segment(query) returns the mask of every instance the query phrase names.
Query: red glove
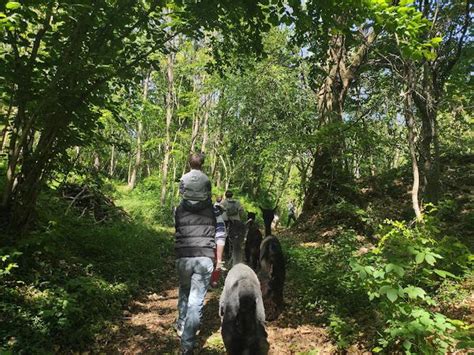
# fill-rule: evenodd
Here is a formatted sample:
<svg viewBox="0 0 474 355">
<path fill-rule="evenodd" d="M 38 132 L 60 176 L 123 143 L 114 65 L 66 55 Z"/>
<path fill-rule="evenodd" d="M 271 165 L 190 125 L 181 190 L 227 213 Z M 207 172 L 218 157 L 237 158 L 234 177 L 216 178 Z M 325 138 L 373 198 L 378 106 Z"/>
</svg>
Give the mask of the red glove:
<svg viewBox="0 0 474 355">
<path fill-rule="evenodd" d="M 215 288 L 218 286 L 218 282 L 220 277 L 221 271 L 221 269 L 215 268 L 212 273 L 210 283 L 211 287 Z"/>
</svg>

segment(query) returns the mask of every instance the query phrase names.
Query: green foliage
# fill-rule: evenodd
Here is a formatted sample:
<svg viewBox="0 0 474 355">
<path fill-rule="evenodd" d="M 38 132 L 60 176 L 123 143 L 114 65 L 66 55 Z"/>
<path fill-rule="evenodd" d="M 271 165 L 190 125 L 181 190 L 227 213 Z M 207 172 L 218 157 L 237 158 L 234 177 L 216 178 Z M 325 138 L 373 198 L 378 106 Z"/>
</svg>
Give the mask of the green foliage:
<svg viewBox="0 0 474 355">
<path fill-rule="evenodd" d="M 10 275 L 13 269 L 18 268 L 18 263 L 14 262 L 15 258 L 21 255 L 23 253 L 16 251 L 15 251 L 10 255 L 11 254 L 6 254 L 6 251 L 0 251 L 1 255 L 0 260 L 0 281 L 8 275 Z"/>
<path fill-rule="evenodd" d="M 173 207 L 177 204 L 176 200 L 167 200 L 166 205 L 161 205 L 159 191 L 161 191 L 161 179 L 155 175 L 147 178 L 134 189 L 130 191 L 124 186 L 119 186 L 121 192 L 117 197 L 117 204 L 125 209 L 133 218 L 141 223 L 152 226 L 157 225 L 172 226 L 174 223 L 174 218 L 172 213 Z"/>
<path fill-rule="evenodd" d="M 297 306 L 305 314 L 310 314 L 310 319 L 328 324 L 330 333 L 337 345 L 342 349 L 347 348 L 357 336 L 367 319 L 374 316 L 368 300 L 362 287 L 351 278 L 351 268 L 348 261 L 361 245 L 354 231 L 339 229 L 333 243 L 317 247 L 310 243 L 304 243 L 300 245 L 292 243 L 284 244 L 289 273 L 288 278 L 292 291 L 296 292 Z"/>
<path fill-rule="evenodd" d="M 469 325 L 457 319 L 460 311 L 469 313 L 467 304 L 452 312 L 453 305 L 465 300 L 471 289 L 466 280 L 471 280 L 472 258 L 470 251 L 457 238 L 446 236 L 440 230 L 441 223 L 436 217 L 436 211 L 432 210 L 431 214 L 425 215 L 424 221 L 412 226 L 405 222 L 389 221 L 380 228 L 377 247 L 368 248 L 357 234 L 343 226 L 336 230 L 330 243 L 322 244 L 310 242 L 298 244 L 287 241 L 283 248 L 287 254 L 290 287 L 297 295 L 299 306 L 305 314 L 312 314 L 311 319 L 328 325 L 330 334 L 339 348 L 346 349 L 355 342 L 363 341 L 373 352 L 436 353 L 442 354 L 457 348 L 469 347 Z M 358 210 L 352 204 L 342 203 L 337 207 L 352 215 Z M 347 220 L 348 225 L 355 221 Z"/>
<path fill-rule="evenodd" d="M 159 230 L 148 227 L 136 220 L 129 222 L 118 220 L 99 225 L 86 216 L 81 217 L 72 210 L 65 216 L 66 205 L 53 190 L 40 197 L 41 210 L 39 227 L 28 236 L 23 238 L 14 248 L 2 248 L 0 273 L 0 349 L 6 351 L 36 353 L 90 350 L 100 333 L 106 332 L 107 325 L 121 315 L 121 311 L 131 297 L 149 289 L 156 289 L 169 273 L 169 258 L 172 252 L 172 240 L 166 235 L 170 232 L 163 229 Z"/>
<path fill-rule="evenodd" d="M 413 227 L 409 227 L 403 222 L 391 222 L 386 225 L 377 248 L 358 259 L 351 260 L 352 270 L 356 276 L 353 282 L 360 282 L 366 290 L 369 299 L 375 303 L 382 321 L 385 325 L 383 332 L 379 333 L 378 345 L 372 351 L 377 352 L 391 350 L 403 351 L 407 353 L 437 353 L 442 354 L 453 348 L 456 342 L 454 330 L 466 326 L 461 322 L 452 320 L 435 310 L 436 302 L 433 296 L 440 285 L 447 278 L 458 278 L 451 272 L 457 268 L 449 263 L 454 259 L 463 264 L 463 256 L 467 251 L 461 247 L 448 245 L 437 240 L 439 232 L 435 218 L 427 216 L 423 222 Z M 467 268 L 457 269 L 458 274 L 465 272 Z M 451 253 L 458 254 L 452 259 Z M 445 258 L 451 259 L 443 262 Z"/>
</svg>

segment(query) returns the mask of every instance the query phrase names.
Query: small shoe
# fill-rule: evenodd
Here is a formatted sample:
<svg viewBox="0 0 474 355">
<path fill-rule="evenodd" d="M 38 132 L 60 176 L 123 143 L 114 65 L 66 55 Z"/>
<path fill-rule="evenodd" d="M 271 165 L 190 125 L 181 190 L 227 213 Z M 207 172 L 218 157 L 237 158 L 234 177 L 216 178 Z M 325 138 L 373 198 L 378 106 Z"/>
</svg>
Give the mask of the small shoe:
<svg viewBox="0 0 474 355">
<path fill-rule="evenodd" d="M 176 323 L 174 326 L 174 328 L 178 337 L 181 338 L 182 335 L 184 330 L 183 327 L 179 327 Z"/>
</svg>

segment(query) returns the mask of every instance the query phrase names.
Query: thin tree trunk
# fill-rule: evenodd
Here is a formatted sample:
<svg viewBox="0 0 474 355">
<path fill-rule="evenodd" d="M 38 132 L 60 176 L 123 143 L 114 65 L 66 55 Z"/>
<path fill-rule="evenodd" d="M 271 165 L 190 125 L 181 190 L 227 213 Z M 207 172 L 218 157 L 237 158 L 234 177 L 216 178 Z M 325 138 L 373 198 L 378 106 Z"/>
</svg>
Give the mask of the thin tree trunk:
<svg viewBox="0 0 474 355">
<path fill-rule="evenodd" d="M 9 148 L 9 157 L 6 176 L 6 182 L 3 195 L 2 206 L 6 207 L 9 203 L 10 198 L 13 191 L 14 183 L 16 176 L 17 165 L 23 148 L 27 146 L 30 141 L 29 135 L 32 131 L 31 128 L 34 120 L 32 115 L 30 116 L 22 129 L 20 134 L 17 128 L 17 132 L 12 132 Z M 17 122 L 16 126 L 18 127 L 25 119 L 25 112 L 24 107 L 20 106 L 18 110 L 16 121 Z M 17 135 L 19 135 L 19 139 L 17 139 Z"/>
<path fill-rule="evenodd" d="M 98 172 L 100 169 L 101 164 L 100 161 L 100 156 L 98 152 L 94 152 L 94 161 L 93 166 L 95 171 Z"/>
<path fill-rule="evenodd" d="M 230 182 L 228 171 L 228 168 L 226 163 L 222 155 L 219 156 L 222 163 L 222 165 L 224 169 L 224 183 L 225 189 L 227 192 Z"/>
<path fill-rule="evenodd" d="M 130 184 L 130 182 L 132 171 L 132 163 L 133 155 L 130 154 L 129 159 L 128 171 L 127 184 Z"/>
<path fill-rule="evenodd" d="M 274 205 L 278 205 L 281 198 L 285 190 L 290 176 L 292 165 L 291 161 L 293 160 L 293 156 L 290 161 L 287 169 L 285 173 L 284 178 L 282 182 L 282 185 L 279 190 L 281 190 L 280 191 L 277 197 L 276 204 Z"/>
<path fill-rule="evenodd" d="M 6 145 L 8 133 L 8 129 L 10 128 L 10 117 L 13 107 L 13 95 L 10 99 L 9 105 L 6 116 L 5 117 L 5 126 L 2 132 L 2 138 L 0 148 L 0 152 L 1 154 L 4 150 Z"/>
<path fill-rule="evenodd" d="M 174 54 L 170 53 L 167 57 L 167 76 L 166 74 L 167 81 L 166 108 L 166 130 L 165 141 L 164 158 L 162 166 L 162 185 L 160 201 L 162 205 L 165 203 L 166 198 L 167 184 L 169 164 L 170 159 L 171 147 L 171 125 L 173 113 L 173 92 L 174 70 Z"/>
<path fill-rule="evenodd" d="M 413 92 L 413 101 L 417 108 L 418 114 L 421 120 L 420 162 L 421 175 L 422 181 L 422 190 L 427 201 L 434 202 L 438 202 L 440 188 L 439 173 L 439 146 L 436 148 L 438 144 L 437 129 L 437 101 L 436 97 L 440 96 L 439 91 L 434 88 L 433 80 L 431 70 L 428 64 L 424 64 L 423 73 L 424 77 L 422 89 L 423 91 L 422 96 Z"/>
<path fill-rule="evenodd" d="M 131 176 L 128 185 L 129 189 L 133 189 L 136 185 L 137 175 L 142 163 L 142 147 L 143 123 L 143 118 L 141 115 L 138 119 L 137 128 L 137 145 L 135 158 L 135 162 L 132 168 Z M 143 116 L 144 108 L 148 94 L 149 73 L 147 73 L 144 80 L 143 85 L 142 108 L 142 114 Z"/>
<path fill-rule="evenodd" d="M 416 151 L 415 140 L 415 136 L 414 125 L 415 123 L 413 111 L 412 96 L 411 71 L 408 67 L 407 72 L 408 81 L 407 79 L 408 86 L 408 90 L 404 95 L 404 111 L 406 123 L 408 130 L 408 140 L 410 153 L 412 161 L 413 182 L 411 195 L 412 199 L 412 206 L 416 216 L 417 220 L 420 220 L 422 217 L 420 205 L 419 200 L 419 188 L 420 178 L 419 169 Z"/>
<path fill-rule="evenodd" d="M 200 122 L 199 118 L 197 114 L 194 114 L 193 116 L 192 131 L 191 140 L 190 153 L 194 152 L 196 140 L 199 132 L 199 126 Z"/>
<path fill-rule="evenodd" d="M 191 140 L 190 153 L 194 152 L 196 140 L 198 136 L 199 130 L 200 121 L 198 112 L 193 112 L 192 131 Z M 193 87 L 192 91 L 194 95 L 195 94 L 198 86 L 199 78 L 196 74 L 193 77 Z"/>
<path fill-rule="evenodd" d="M 23 231 L 27 229 L 34 213 L 35 204 L 43 182 L 46 177 L 46 172 L 49 171 L 49 165 L 52 161 L 51 157 L 56 155 L 54 144 L 60 127 L 56 126 L 44 131 L 41 135 L 38 143 L 34 152 L 27 157 L 23 162 L 19 176 L 15 181 L 19 181 L 12 197 L 11 214 L 9 226 L 12 230 Z"/>
<path fill-rule="evenodd" d="M 143 131 L 143 124 L 141 120 L 139 120 L 137 124 L 137 138 L 136 143 L 137 145 L 134 164 L 131 167 L 131 173 L 130 178 L 128 183 L 128 187 L 129 189 L 133 189 L 135 187 L 136 183 L 137 176 L 137 172 L 140 167 L 141 163 L 141 138 Z"/>
<path fill-rule="evenodd" d="M 208 139 L 208 127 L 209 113 L 210 105 L 211 104 L 207 103 L 205 105 L 204 115 L 203 128 L 203 135 L 201 148 L 201 152 L 204 153 L 206 152 L 206 147 Z"/>
<path fill-rule="evenodd" d="M 115 145 L 112 145 L 111 148 L 111 153 L 109 169 L 109 173 L 110 177 L 113 177 L 114 173 L 115 165 Z"/>
<path fill-rule="evenodd" d="M 212 180 L 214 180 L 215 176 L 215 174 L 217 166 L 217 157 L 215 145 L 212 149 L 212 153 L 213 153 L 211 157 L 211 173 L 210 175 Z"/>
</svg>

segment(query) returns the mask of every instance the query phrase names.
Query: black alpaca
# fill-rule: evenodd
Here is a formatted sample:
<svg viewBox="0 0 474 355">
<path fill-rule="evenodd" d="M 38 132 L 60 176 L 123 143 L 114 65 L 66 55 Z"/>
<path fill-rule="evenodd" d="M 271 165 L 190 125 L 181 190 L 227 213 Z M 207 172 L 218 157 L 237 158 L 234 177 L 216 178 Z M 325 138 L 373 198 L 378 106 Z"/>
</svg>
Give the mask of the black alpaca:
<svg viewBox="0 0 474 355">
<path fill-rule="evenodd" d="M 265 319 L 265 314 L 260 286 L 258 279 L 255 273 L 251 268 L 241 263 L 234 266 L 229 272 L 226 278 L 224 288 L 220 300 L 220 307 L 219 311 L 222 321 L 221 334 L 228 354 L 233 355 L 263 355 L 268 353 L 269 346 L 264 325 Z"/>
<path fill-rule="evenodd" d="M 283 298 L 283 292 L 286 272 L 285 267 L 285 262 L 280 242 L 275 236 L 267 236 L 262 242 L 260 249 L 260 262 L 259 277 L 266 314 L 267 315 L 266 319 L 271 321 L 277 319 L 282 312 L 284 303 Z"/>
<path fill-rule="evenodd" d="M 265 209 L 261 207 L 260 208 L 262 211 L 265 228 L 265 236 L 268 236 L 272 234 L 271 231 L 271 225 L 275 216 L 275 214 L 277 207 L 276 207 L 272 209 Z"/>
<path fill-rule="evenodd" d="M 253 211 L 248 213 L 247 229 L 247 233 L 245 245 L 245 256 L 247 264 L 255 271 L 257 271 L 259 265 L 260 249 L 260 245 L 262 241 L 262 235 L 255 220 L 256 215 Z"/>
</svg>

